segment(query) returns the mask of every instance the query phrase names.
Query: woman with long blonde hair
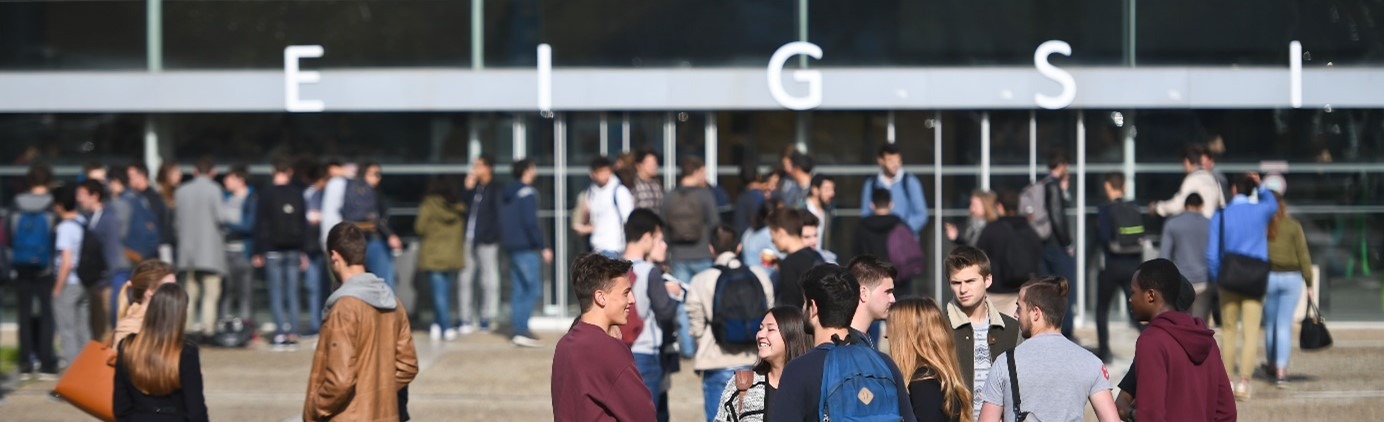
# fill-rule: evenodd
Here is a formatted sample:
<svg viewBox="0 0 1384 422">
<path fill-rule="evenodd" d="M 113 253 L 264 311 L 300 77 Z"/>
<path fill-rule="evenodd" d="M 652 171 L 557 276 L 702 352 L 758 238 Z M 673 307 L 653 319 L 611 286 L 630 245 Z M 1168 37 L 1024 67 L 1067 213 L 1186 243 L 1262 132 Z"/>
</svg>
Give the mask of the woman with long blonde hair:
<svg viewBox="0 0 1384 422">
<path fill-rule="evenodd" d="M 899 300 L 891 306 L 888 315 L 887 334 L 890 356 L 908 379 L 906 386 L 918 421 L 940 421 L 969 422 L 973 420 L 971 391 L 962 376 L 955 352 L 953 334 L 938 305 L 930 298 L 910 297 Z"/>
<path fill-rule="evenodd" d="M 108 343 L 112 346 L 118 345 L 126 336 L 137 333 L 142 326 L 149 301 L 158 287 L 163 284 L 176 282 L 172 265 L 160 260 L 152 259 L 141 262 L 132 270 L 129 283 L 126 283 L 119 294 L 117 317 L 119 318 L 112 336 Z"/>
<path fill-rule="evenodd" d="M 150 299 L 139 333 L 128 336 L 120 342 L 115 374 L 113 410 L 118 421 L 207 421 L 208 417 L 203 390 L 198 349 L 195 344 L 185 341 L 184 332 L 189 301 L 187 293 L 177 283 L 161 284 Z"/>
</svg>

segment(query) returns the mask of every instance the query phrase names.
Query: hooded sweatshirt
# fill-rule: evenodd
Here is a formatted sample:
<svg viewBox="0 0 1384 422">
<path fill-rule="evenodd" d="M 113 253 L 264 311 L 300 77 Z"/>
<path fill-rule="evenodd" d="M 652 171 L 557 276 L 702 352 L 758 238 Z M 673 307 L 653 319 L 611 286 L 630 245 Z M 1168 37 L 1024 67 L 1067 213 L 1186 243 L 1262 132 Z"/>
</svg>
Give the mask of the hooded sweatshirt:
<svg viewBox="0 0 1384 422">
<path fill-rule="evenodd" d="M 406 309 L 399 304 L 391 289 L 377 276 L 366 272 L 349 278 L 327 300 L 323 310 L 324 320 L 314 357 L 304 404 L 303 420 L 399 420 L 401 408 L 399 399 L 407 394 L 402 392 L 418 373 L 418 363 Z"/>
<path fill-rule="evenodd" d="M 1236 408 L 1227 374 L 1213 332 L 1200 320 L 1182 312 L 1163 312 L 1154 318 L 1137 340 L 1135 365 L 1139 375 L 1136 402 L 1136 414 L 1141 421 L 1236 421 Z"/>
<path fill-rule="evenodd" d="M 899 217 L 892 214 L 884 215 L 871 215 L 861 219 L 855 237 L 854 252 L 856 256 L 871 255 L 888 259 L 888 239 L 891 232 L 899 225 L 905 222 Z"/>
<path fill-rule="evenodd" d="M 348 278 L 342 285 L 327 298 L 322 313 L 324 321 L 329 316 L 333 305 L 344 297 L 353 297 L 359 299 L 377 309 L 384 311 L 394 310 L 398 305 L 397 299 L 392 290 L 377 276 L 367 272 Z"/>
</svg>

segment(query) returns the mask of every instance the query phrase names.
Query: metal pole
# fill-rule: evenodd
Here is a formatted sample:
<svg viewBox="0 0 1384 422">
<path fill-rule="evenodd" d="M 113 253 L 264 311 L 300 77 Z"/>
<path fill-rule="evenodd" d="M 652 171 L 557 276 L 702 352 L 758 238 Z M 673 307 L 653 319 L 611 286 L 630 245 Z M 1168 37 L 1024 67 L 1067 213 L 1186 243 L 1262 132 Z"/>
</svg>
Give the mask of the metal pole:
<svg viewBox="0 0 1384 422">
<path fill-rule="evenodd" d="M 1029 162 L 1030 168 L 1029 173 L 1030 179 L 1029 183 L 1033 183 L 1037 181 L 1037 134 L 1036 111 L 1030 110 L 1029 133 Z"/>
<path fill-rule="evenodd" d="M 676 179 L 676 120 L 673 112 L 665 113 L 663 138 L 664 146 L 663 173 L 664 171 L 664 187 L 665 191 L 671 191 L 677 186 Z"/>
<path fill-rule="evenodd" d="M 892 144 L 896 143 L 896 127 L 895 118 L 896 118 L 894 109 L 887 112 L 887 132 L 886 139 L 888 143 Z"/>
<path fill-rule="evenodd" d="M 475 113 L 468 114 L 468 162 L 474 162 L 482 153 L 483 145 L 481 141 L 478 126 L 481 120 Z"/>
<path fill-rule="evenodd" d="M 527 146 L 526 123 L 520 114 L 512 114 L 512 129 L 513 134 L 512 139 L 513 154 L 512 155 L 514 160 L 521 160 L 527 156 Z"/>
<path fill-rule="evenodd" d="M 598 147 L 600 156 L 609 156 L 609 145 L 608 143 L 609 133 L 608 115 L 605 111 L 599 114 L 599 137 L 600 143 Z"/>
<path fill-rule="evenodd" d="M 1124 133 L 1123 146 L 1124 166 L 1123 171 L 1126 182 L 1124 187 L 1125 197 L 1126 200 L 1134 200 L 1135 196 L 1135 171 L 1136 157 L 1135 144 L 1136 128 L 1134 124 L 1134 111 L 1130 110 L 1123 116 L 1124 120 L 1123 135 Z"/>
<path fill-rule="evenodd" d="M 940 111 L 936 111 L 934 115 L 934 123 L 933 127 L 934 135 L 934 210 L 933 215 L 935 221 L 941 221 L 942 209 L 942 155 L 943 151 L 942 122 Z M 934 223 L 933 227 L 934 235 L 934 263 L 933 267 L 935 272 L 934 287 L 934 298 L 942 298 L 944 279 L 942 264 L 943 231 Z"/>
<path fill-rule="evenodd" d="M 981 127 L 981 139 L 980 188 L 989 192 L 991 185 L 991 139 L 990 135 L 991 131 L 990 118 L 989 112 L 982 112 Z"/>
<path fill-rule="evenodd" d="M 563 318 L 569 317 L 568 312 L 567 274 L 568 250 L 568 232 L 564 224 L 567 220 L 567 179 L 566 174 L 567 166 L 565 113 L 555 115 L 554 146 L 554 161 L 555 173 L 553 206 L 555 210 L 555 216 L 553 229 L 555 249 L 554 282 L 556 286 L 556 301 L 545 300 L 545 303 L 557 302 L 558 310 L 557 315 Z M 545 295 L 549 289 L 544 289 Z"/>
<path fill-rule="evenodd" d="M 162 60 L 163 56 L 162 45 L 162 0 L 147 0 L 146 7 L 146 53 L 147 69 L 151 72 L 160 72 L 162 69 Z"/>
<path fill-rule="evenodd" d="M 1086 234 L 1086 173 L 1085 169 L 1086 161 L 1086 133 L 1084 125 L 1084 111 L 1077 111 L 1077 154 L 1076 158 L 1077 174 L 1076 191 L 1072 194 L 1076 197 L 1077 221 L 1076 275 L 1078 286 L 1077 317 L 1075 321 L 1076 328 L 1083 328 L 1087 314 L 1086 309 L 1086 253 L 1087 247 Z"/>
<path fill-rule="evenodd" d="M 623 113 L 622 128 L 622 145 L 621 152 L 629 152 L 631 145 L 631 127 L 630 116 L 628 112 Z"/>
<path fill-rule="evenodd" d="M 478 70 L 484 68 L 484 0 L 472 0 L 471 3 L 472 8 L 471 13 L 471 52 L 472 70 Z"/>
<path fill-rule="evenodd" d="M 705 126 L 705 159 L 707 174 L 707 182 L 709 186 L 717 186 L 718 182 L 718 171 L 719 167 L 718 156 L 718 143 L 717 122 L 715 112 L 707 112 Z"/>
</svg>

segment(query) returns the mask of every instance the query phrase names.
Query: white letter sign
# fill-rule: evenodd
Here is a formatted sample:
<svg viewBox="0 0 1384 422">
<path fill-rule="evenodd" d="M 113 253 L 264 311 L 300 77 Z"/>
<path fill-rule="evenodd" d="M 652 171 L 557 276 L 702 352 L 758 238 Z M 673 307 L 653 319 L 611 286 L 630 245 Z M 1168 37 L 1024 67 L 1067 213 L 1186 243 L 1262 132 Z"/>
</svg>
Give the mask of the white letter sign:
<svg viewBox="0 0 1384 422">
<path fill-rule="evenodd" d="M 1062 85 L 1062 93 L 1055 97 L 1046 96 L 1040 93 L 1035 93 L 1035 101 L 1037 105 L 1045 109 L 1060 109 L 1070 106 L 1075 98 L 1076 90 L 1076 82 L 1071 74 L 1052 65 L 1048 61 L 1048 56 L 1054 53 L 1070 56 L 1072 52 L 1070 45 L 1064 41 L 1056 40 L 1051 40 L 1040 45 L 1035 52 L 1034 57 L 1035 66 L 1042 75 L 1055 81 Z"/>
<path fill-rule="evenodd" d="M 322 112 L 325 108 L 325 104 L 319 100 L 299 100 L 299 84 L 314 84 L 320 81 L 320 73 L 316 71 L 299 71 L 299 62 L 300 58 L 321 58 L 324 54 L 324 48 L 318 44 L 308 46 L 287 46 L 284 51 L 285 109 L 290 112 Z"/>
<path fill-rule="evenodd" d="M 799 42 L 787 43 L 774 52 L 770 60 L 767 71 L 768 81 L 770 93 L 777 102 L 784 107 L 793 110 L 807 110 L 820 106 L 822 101 L 822 76 L 819 70 L 794 70 L 792 74 L 794 80 L 808 84 L 808 95 L 804 98 L 791 96 L 784 88 L 782 82 L 783 71 L 786 63 L 793 55 L 805 55 L 817 59 L 821 59 L 823 53 L 820 47 L 809 42 Z"/>
<path fill-rule="evenodd" d="M 552 53 L 552 47 L 548 44 L 538 44 L 537 51 L 538 96 L 538 107 L 540 112 L 551 112 L 552 108 L 552 67 L 551 63 Z"/>
</svg>

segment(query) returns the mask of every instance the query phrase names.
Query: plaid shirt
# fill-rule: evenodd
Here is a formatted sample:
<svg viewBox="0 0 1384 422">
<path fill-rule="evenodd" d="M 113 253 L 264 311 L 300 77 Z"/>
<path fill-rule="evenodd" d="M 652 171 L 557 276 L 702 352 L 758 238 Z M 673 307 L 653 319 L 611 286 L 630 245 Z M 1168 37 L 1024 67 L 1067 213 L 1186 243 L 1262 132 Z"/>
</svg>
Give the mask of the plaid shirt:
<svg viewBox="0 0 1384 422">
<path fill-rule="evenodd" d="M 636 208 L 645 208 L 653 210 L 657 213 L 661 213 L 661 208 L 664 196 L 664 192 L 661 185 L 657 179 L 646 181 L 642 179 L 636 178 L 634 194 Z"/>
</svg>

